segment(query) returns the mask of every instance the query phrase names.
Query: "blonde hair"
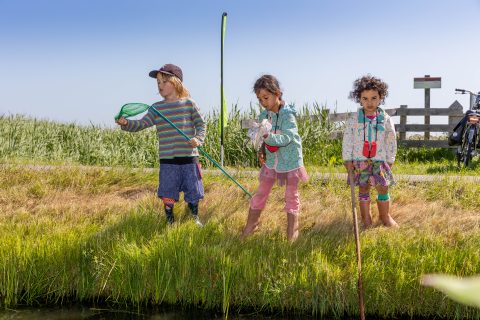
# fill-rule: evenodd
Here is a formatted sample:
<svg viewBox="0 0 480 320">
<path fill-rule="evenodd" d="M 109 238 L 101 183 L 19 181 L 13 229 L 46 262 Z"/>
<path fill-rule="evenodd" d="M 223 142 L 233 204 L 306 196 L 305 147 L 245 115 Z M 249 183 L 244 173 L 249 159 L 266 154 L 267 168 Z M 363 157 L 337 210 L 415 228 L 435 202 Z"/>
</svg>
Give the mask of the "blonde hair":
<svg viewBox="0 0 480 320">
<path fill-rule="evenodd" d="M 183 84 L 176 76 L 170 75 L 163 73 L 158 73 L 160 74 L 163 81 L 167 81 L 173 84 L 179 98 L 186 98 L 190 96 L 190 94 L 186 87 Z"/>
</svg>

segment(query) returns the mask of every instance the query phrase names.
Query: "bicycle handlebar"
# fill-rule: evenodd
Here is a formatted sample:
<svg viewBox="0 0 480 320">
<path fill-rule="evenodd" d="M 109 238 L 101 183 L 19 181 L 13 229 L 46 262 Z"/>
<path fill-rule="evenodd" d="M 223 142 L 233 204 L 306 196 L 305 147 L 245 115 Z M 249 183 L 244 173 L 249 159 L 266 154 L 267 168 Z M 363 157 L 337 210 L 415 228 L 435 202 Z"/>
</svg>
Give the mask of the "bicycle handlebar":
<svg viewBox="0 0 480 320">
<path fill-rule="evenodd" d="M 465 89 L 461 89 L 455 88 L 455 92 L 459 92 L 460 94 L 464 94 L 469 93 L 470 95 L 477 96 L 479 95 L 479 93 L 475 93 L 471 91 Z"/>
</svg>

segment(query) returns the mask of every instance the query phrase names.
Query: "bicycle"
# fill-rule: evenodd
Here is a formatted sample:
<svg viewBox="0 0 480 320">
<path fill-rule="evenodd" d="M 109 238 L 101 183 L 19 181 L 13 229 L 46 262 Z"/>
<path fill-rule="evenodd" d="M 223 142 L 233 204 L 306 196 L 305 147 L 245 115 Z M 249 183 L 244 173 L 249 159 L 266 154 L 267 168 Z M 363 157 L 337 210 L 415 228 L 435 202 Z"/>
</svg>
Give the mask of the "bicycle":
<svg viewBox="0 0 480 320">
<path fill-rule="evenodd" d="M 466 167 L 470 165 L 474 156 L 478 155 L 477 149 L 479 143 L 480 115 L 480 93 L 474 93 L 468 90 L 462 89 L 455 89 L 456 93 L 464 94 L 468 93 L 470 96 L 470 104 L 463 121 L 465 121 L 464 127 L 461 134 L 461 142 L 457 149 L 456 155 L 457 159 L 457 163 L 460 168 L 462 164 Z"/>
</svg>

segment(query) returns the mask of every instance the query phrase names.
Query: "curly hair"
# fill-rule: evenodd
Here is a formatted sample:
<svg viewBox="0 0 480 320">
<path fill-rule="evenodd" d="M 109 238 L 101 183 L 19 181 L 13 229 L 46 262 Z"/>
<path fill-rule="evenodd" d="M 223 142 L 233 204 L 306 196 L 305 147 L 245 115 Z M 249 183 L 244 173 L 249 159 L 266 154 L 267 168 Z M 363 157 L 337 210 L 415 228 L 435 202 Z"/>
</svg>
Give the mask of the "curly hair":
<svg viewBox="0 0 480 320">
<path fill-rule="evenodd" d="M 348 97 L 358 103 L 360 103 L 361 93 L 366 90 L 376 90 L 380 96 L 381 104 L 384 104 L 384 100 L 388 95 L 388 84 L 384 82 L 384 81 L 369 74 L 368 74 L 354 81 L 353 88 Z"/>
</svg>

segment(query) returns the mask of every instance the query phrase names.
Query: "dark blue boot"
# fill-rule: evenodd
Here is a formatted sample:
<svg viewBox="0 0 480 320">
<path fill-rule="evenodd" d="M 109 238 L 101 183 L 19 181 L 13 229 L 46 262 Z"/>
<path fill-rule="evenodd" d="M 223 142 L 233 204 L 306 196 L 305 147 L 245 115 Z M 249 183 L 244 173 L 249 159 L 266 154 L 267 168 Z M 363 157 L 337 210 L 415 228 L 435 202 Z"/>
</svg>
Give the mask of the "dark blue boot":
<svg viewBox="0 0 480 320">
<path fill-rule="evenodd" d="M 167 223 L 170 225 L 172 225 L 174 222 L 173 206 L 174 205 L 170 206 L 165 205 L 165 211 Z"/>
<path fill-rule="evenodd" d="M 192 204 L 194 203 L 188 203 L 188 206 L 194 219 L 196 224 L 201 227 L 203 227 L 203 225 L 200 220 L 198 216 L 198 203 Z"/>
</svg>

